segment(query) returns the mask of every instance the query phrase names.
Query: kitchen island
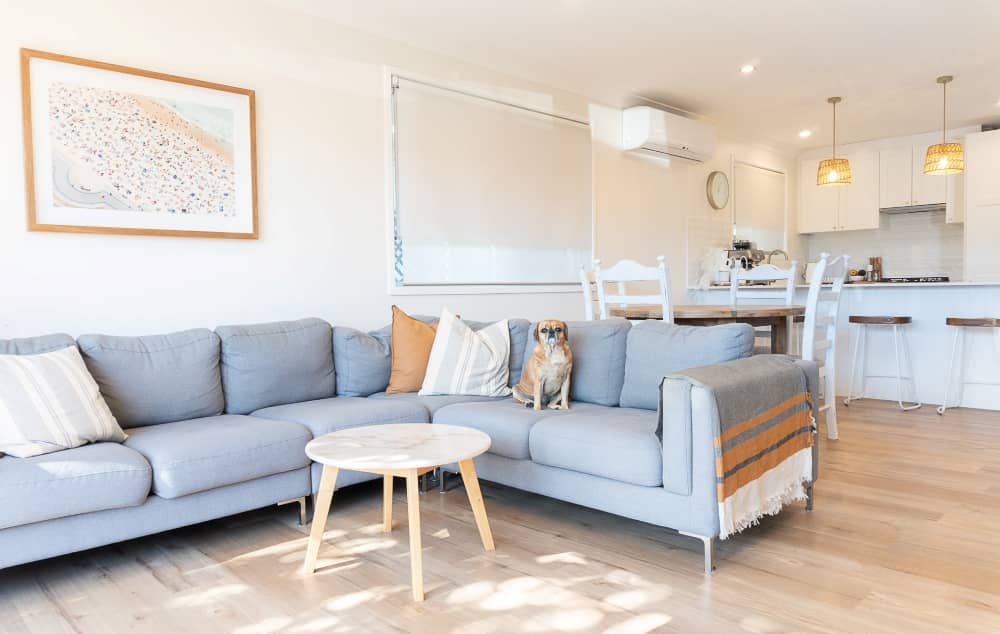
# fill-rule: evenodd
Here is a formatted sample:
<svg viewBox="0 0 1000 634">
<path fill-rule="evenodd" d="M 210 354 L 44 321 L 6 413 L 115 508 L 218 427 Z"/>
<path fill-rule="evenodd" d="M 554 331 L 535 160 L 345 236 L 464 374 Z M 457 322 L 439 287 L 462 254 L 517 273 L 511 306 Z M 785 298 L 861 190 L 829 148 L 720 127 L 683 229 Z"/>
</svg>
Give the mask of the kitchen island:
<svg viewBox="0 0 1000 634">
<path fill-rule="evenodd" d="M 855 330 L 847 324 L 849 315 L 910 315 L 914 321 L 906 330 L 912 357 L 918 398 L 925 404 L 940 405 L 948 378 L 955 328 L 944 325 L 946 317 L 1000 317 L 1000 282 L 955 281 L 918 283 L 861 283 L 845 285 L 838 319 L 837 364 L 837 390 L 839 395 L 847 395 L 852 370 Z M 964 377 L 969 382 L 964 389 L 961 406 L 1000 410 L 1000 386 L 984 383 L 1000 383 L 1000 328 L 975 328 L 968 330 L 964 352 Z M 870 375 L 895 375 L 895 361 L 891 329 L 872 328 L 869 335 L 868 369 Z M 729 304 L 729 286 L 688 289 L 688 303 Z M 870 378 L 866 394 L 873 398 L 896 400 L 895 379 Z M 803 285 L 796 288 L 795 304 L 805 304 L 808 287 Z M 952 402 L 958 396 L 957 378 L 950 393 Z M 762 299 L 759 303 L 774 303 L 774 298 Z M 909 399 L 909 392 L 904 390 L 904 399 Z"/>
</svg>

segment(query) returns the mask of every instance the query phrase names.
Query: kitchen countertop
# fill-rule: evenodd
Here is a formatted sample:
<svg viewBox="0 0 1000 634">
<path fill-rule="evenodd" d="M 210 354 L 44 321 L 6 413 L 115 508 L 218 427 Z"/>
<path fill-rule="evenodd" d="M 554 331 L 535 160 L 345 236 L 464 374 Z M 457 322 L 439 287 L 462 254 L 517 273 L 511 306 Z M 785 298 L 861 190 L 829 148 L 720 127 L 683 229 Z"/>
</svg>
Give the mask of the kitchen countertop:
<svg viewBox="0 0 1000 634">
<path fill-rule="evenodd" d="M 892 283 L 886 282 L 863 282 L 845 283 L 844 289 L 865 288 L 911 288 L 934 287 L 1000 287 L 1000 281 L 995 282 L 983 281 L 960 281 L 940 282 Z M 731 288 L 728 284 L 705 288 L 695 287 L 687 287 L 691 291 L 713 291 L 722 290 L 727 291 Z M 765 290 L 773 290 L 784 286 L 751 286 L 740 289 L 752 291 L 756 289 Z M 797 284 L 796 288 L 808 288 L 808 284 Z"/>
</svg>

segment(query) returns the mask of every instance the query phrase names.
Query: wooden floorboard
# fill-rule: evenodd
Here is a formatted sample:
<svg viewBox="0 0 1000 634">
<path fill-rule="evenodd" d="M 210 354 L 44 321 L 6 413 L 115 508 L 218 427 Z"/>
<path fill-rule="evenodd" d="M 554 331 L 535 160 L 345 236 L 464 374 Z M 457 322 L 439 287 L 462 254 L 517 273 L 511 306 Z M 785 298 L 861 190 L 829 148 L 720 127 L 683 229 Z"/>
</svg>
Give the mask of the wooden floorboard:
<svg viewBox="0 0 1000 634">
<path fill-rule="evenodd" d="M 467 496 L 459 487 L 443 495 L 431 491 L 421 497 L 426 602 L 411 602 L 404 488 L 399 481 L 394 494 L 393 533 L 382 534 L 381 481 L 336 492 L 315 577 L 301 575 L 308 534 L 295 524 L 295 507 L 275 507 L 0 572 L 0 632 L 169 632 L 173 633 L 356 632 L 773 632 L 788 631 L 863 632 L 998 632 L 1000 624 L 1000 412 L 954 410 L 939 418 L 931 407 L 904 413 L 887 403 L 862 401 L 840 410 L 840 441 L 822 441 L 821 477 L 812 514 L 798 504 L 718 546 L 719 568 L 711 578 L 702 574 L 700 542 L 660 528 L 484 482 L 483 490 L 497 551 L 484 552 Z"/>
</svg>

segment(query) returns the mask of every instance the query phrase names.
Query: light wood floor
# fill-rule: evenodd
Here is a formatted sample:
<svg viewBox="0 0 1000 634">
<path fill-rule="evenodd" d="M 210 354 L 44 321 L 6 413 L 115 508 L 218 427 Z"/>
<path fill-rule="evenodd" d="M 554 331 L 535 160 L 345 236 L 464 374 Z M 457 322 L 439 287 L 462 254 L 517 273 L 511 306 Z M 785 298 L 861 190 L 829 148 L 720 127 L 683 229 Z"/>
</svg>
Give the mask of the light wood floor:
<svg viewBox="0 0 1000 634">
<path fill-rule="evenodd" d="M 813 514 L 798 505 L 719 546 L 719 567 L 714 577 L 703 576 L 699 541 L 659 528 L 486 483 L 483 487 L 497 550 L 484 553 L 464 491 L 426 492 L 421 500 L 426 603 L 410 601 L 405 495 L 397 483 L 393 534 L 381 533 L 381 483 L 336 492 L 317 576 L 306 579 L 300 574 L 308 534 L 296 526 L 293 507 L 274 508 L 0 572 L 0 631 L 7 632 L 348 632 L 570 632 L 723 631 L 1000 632 L 1000 413 L 956 409 L 940 419 L 931 407 L 903 414 L 887 403 L 860 402 L 842 410 L 840 441 L 823 443 L 822 475 Z"/>
</svg>

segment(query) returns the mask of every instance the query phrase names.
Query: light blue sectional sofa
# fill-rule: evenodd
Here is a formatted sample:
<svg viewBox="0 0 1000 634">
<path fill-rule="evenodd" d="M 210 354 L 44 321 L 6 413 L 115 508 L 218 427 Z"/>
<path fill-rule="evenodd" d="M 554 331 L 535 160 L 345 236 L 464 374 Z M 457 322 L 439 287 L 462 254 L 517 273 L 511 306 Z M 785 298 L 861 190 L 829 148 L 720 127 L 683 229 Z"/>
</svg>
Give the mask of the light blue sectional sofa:
<svg viewBox="0 0 1000 634">
<path fill-rule="evenodd" d="M 390 328 L 366 333 L 311 318 L 299 321 L 193 330 L 166 335 L 137 337 L 49 335 L 26 339 L 0 340 L 0 354 L 33 354 L 77 345 L 108 404 L 129 437 L 123 444 L 101 443 L 27 459 L 0 457 L 0 568 L 69 553 L 287 501 L 298 501 L 304 516 L 305 500 L 319 488 L 320 469 L 305 456 L 304 447 L 310 439 L 347 427 L 393 423 L 447 423 L 478 428 L 492 437 L 491 451 L 475 459 L 480 478 L 673 529 L 704 540 L 707 570 L 712 568 L 712 541 L 719 534 L 712 433 L 715 404 L 697 387 L 661 399 L 659 385 L 663 375 L 686 368 L 733 360 L 751 355 L 754 335 L 750 326 L 686 327 L 647 321 L 634 326 L 623 319 L 569 323 L 569 335 L 575 358 L 570 409 L 534 411 L 507 399 L 453 396 L 385 395 L 390 369 Z M 533 345 L 530 322 L 510 319 L 512 385 Z M 339 488 L 376 477 L 358 472 L 341 472 Z M 803 362 L 811 387 L 817 385 L 814 366 Z M 658 406 L 663 410 L 663 429 L 658 431 Z"/>
</svg>

